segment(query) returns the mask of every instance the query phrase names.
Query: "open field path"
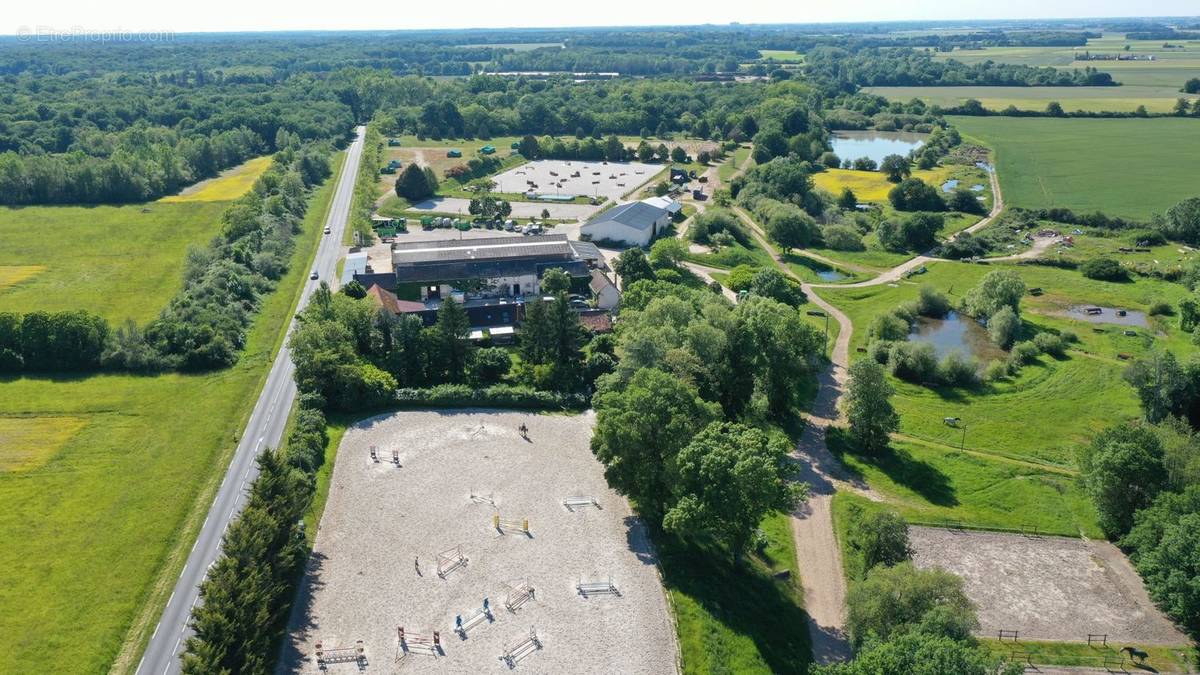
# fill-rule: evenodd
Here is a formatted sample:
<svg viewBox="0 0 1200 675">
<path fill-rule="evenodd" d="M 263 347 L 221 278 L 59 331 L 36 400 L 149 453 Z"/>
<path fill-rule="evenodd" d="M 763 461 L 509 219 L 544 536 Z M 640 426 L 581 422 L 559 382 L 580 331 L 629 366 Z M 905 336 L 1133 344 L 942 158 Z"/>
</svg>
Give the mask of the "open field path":
<svg viewBox="0 0 1200 675">
<path fill-rule="evenodd" d="M 199 600 L 199 586 L 220 554 L 223 534 L 244 505 L 245 491 L 257 475 L 257 457 L 263 449 L 280 445 L 296 393 L 290 350 L 285 341 L 277 353 L 259 397 L 206 519 L 156 628 L 146 648 L 136 672 L 148 675 L 162 675 L 181 672 L 179 654 L 191 632 L 189 624 L 192 609 Z M 363 144 L 365 128 L 356 129 L 356 138 L 349 147 L 325 224 L 332 232 L 322 238 L 313 265 L 322 280 L 334 279 L 337 263 L 344 253 L 340 244 L 348 217 Z M 306 280 L 297 308 L 297 313 L 306 306 L 312 293 L 320 284 L 320 280 Z M 295 326 L 294 318 L 288 329 L 289 333 Z"/>
<path fill-rule="evenodd" d="M 749 226 L 752 235 L 783 273 L 799 282 L 809 301 L 837 321 L 840 329 L 830 355 L 830 366 L 818 375 L 819 388 L 793 456 L 798 466 L 797 478 L 811 485 L 810 499 L 792 515 L 792 528 L 804 595 L 814 661 L 821 664 L 848 659 L 851 653 L 845 629 L 845 606 L 846 586 L 841 557 L 832 522 L 831 505 L 833 494 L 839 489 L 847 489 L 876 500 L 883 500 L 862 481 L 853 480 L 829 450 L 826 441 L 827 428 L 843 422 L 837 402 L 845 390 L 853 325 L 845 314 L 817 294 L 815 289 L 877 286 L 898 281 L 908 272 L 938 259 L 928 255 L 918 255 L 866 281 L 848 284 L 809 284 L 799 278 L 770 244 L 763 229 L 741 208 L 733 207 L 734 212 Z M 989 171 L 995 204 L 988 215 L 962 232 L 974 233 L 992 223 L 1002 212 L 1004 203 L 995 171 Z M 796 252 L 832 266 L 855 270 L 853 266 L 802 250 Z"/>
</svg>

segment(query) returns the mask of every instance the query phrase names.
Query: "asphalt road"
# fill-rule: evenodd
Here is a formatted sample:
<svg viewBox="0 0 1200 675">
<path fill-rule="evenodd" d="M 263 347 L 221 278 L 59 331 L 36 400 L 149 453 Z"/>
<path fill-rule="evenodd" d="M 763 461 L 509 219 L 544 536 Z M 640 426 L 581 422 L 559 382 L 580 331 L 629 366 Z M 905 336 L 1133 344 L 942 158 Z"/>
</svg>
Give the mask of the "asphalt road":
<svg viewBox="0 0 1200 675">
<path fill-rule="evenodd" d="M 137 674 L 154 675 L 180 672 L 180 654 L 190 633 L 189 622 L 192 609 L 198 601 L 199 587 L 209 569 L 219 556 L 224 532 L 243 504 L 246 490 L 257 474 L 256 456 L 265 448 L 279 446 L 296 393 L 290 351 L 285 343 L 277 355 L 224 478 L 185 565 L 137 669 Z M 335 283 L 336 265 L 344 250 L 341 244 L 348 217 L 363 141 L 364 129 L 360 126 L 355 140 L 349 147 L 325 225 L 331 229 L 331 234 L 323 236 L 312 268 L 319 272 L 320 280 L 307 280 L 297 309 L 303 309 L 322 279 Z M 294 318 L 288 333 L 295 327 Z"/>
</svg>

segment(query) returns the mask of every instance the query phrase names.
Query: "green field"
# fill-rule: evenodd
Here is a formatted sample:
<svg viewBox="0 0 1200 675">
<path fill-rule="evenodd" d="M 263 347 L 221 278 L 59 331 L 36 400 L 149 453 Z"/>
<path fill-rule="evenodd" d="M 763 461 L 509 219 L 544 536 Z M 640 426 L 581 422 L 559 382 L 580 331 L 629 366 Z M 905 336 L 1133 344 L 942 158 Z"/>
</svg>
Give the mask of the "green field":
<svg viewBox="0 0 1200 675">
<path fill-rule="evenodd" d="M 1185 198 L 1200 195 L 1200 120 L 1190 119 L 1068 119 L 992 117 L 948 117 L 961 132 L 992 147 L 1006 204 L 1030 208 L 1064 207 L 1083 212 L 1099 210 L 1111 215 L 1145 219 Z"/>
<path fill-rule="evenodd" d="M 1011 105 L 1021 110 L 1043 111 L 1051 101 L 1056 101 L 1066 110 L 1133 112 L 1141 105 L 1154 114 L 1171 112 L 1178 98 L 1183 97 L 1193 101 L 1196 97 L 1179 93 L 1183 80 L 1177 84 L 1163 85 L 1129 85 L 1109 87 L 1029 87 L 961 86 L 875 87 L 866 87 L 863 91 L 898 101 L 907 101 L 915 97 L 929 104 L 945 107 L 957 106 L 971 99 L 979 100 L 988 110 L 1000 111 Z"/>
<path fill-rule="evenodd" d="M 115 323 L 130 319 L 143 323 L 154 317 L 182 284 L 181 267 L 189 245 L 204 243 L 220 230 L 220 217 L 228 202 L 196 202 L 176 203 L 157 202 L 141 205 L 80 207 L 32 207 L 0 209 L 0 271 L 6 266 L 35 266 L 44 268 L 7 288 L 0 285 L 0 311 L 60 310 L 85 308 Z"/>
<path fill-rule="evenodd" d="M 248 343 L 236 367 L 210 374 L 145 376 L 111 374 L 80 377 L 26 377 L 0 380 L 0 538 L 0 563 L 7 572 L 0 590 L 0 631 L 7 637 L 9 670 L 28 673 L 45 668 L 47 654 L 53 654 L 54 669 L 69 672 L 132 671 L 175 582 L 264 378 L 306 276 L 332 192 L 332 180 L 315 197 L 280 292 L 269 296 L 248 335 Z M 123 253 L 128 266 L 168 264 L 170 256 L 157 235 L 170 238 L 175 268 L 161 283 L 144 283 L 136 294 L 118 277 L 115 259 L 97 263 L 117 276 L 91 274 L 87 252 L 97 245 L 84 235 L 65 239 L 43 237 L 41 258 L 51 269 L 27 282 L 31 286 L 54 274 L 65 292 L 47 294 L 54 308 L 90 308 L 110 318 L 150 317 L 169 300 L 179 284 L 179 268 L 187 243 L 201 244 L 218 229 L 222 202 L 165 205 L 152 203 L 144 229 L 124 240 Z M 44 226 L 86 227 L 86 213 L 104 213 L 108 218 L 88 231 L 115 252 L 119 236 L 103 227 L 136 220 L 141 207 L 84 209 L 31 208 L 8 212 Z M 0 293 L 8 308 L 44 308 L 41 294 L 25 295 L 19 305 L 10 296 L 27 286 Z M 194 239 L 175 238 L 166 214 L 186 215 Z M 67 269 L 57 274 L 55 256 L 68 256 L 79 280 L 69 283 Z M 38 252 L 31 237 L 21 236 L 23 251 Z M 100 307 L 88 305 L 88 298 L 112 297 Z M 212 209 L 207 225 L 200 220 L 205 209 Z M 9 233 L 21 231 L 8 220 Z"/>
<path fill-rule="evenodd" d="M 1154 56 L 1154 60 L 1116 61 L 1075 61 L 1075 47 L 993 47 L 977 50 L 959 50 L 935 55 L 939 59 L 954 59 L 971 65 L 987 61 L 1032 66 L 1049 66 L 1064 70 L 1082 69 L 1089 66 L 1111 74 L 1122 85 L 1113 87 L 994 87 L 980 86 L 946 87 L 874 87 L 866 90 L 892 99 L 906 101 L 915 97 L 940 106 L 954 106 L 972 98 L 980 101 L 989 109 L 1001 110 L 1011 105 L 1023 110 L 1042 110 L 1051 101 L 1058 101 L 1066 110 L 1109 111 L 1130 112 L 1143 104 L 1149 112 L 1169 112 L 1179 97 L 1196 99 L 1179 91 L 1186 80 L 1200 75 L 1200 41 L 1170 41 L 1183 49 L 1165 49 L 1162 41 L 1129 41 L 1119 34 L 1105 34 L 1102 38 L 1090 40 L 1087 46 L 1078 49 L 1093 54 L 1125 54 L 1142 57 Z"/>
<path fill-rule="evenodd" d="M 1135 393 L 1120 377 L 1126 363 L 1116 358 L 1119 353 L 1143 354 L 1156 344 L 1167 344 L 1182 353 L 1192 350 L 1173 317 L 1152 317 L 1153 331 L 1140 330 L 1137 337 L 1127 337 L 1117 326 L 1100 326 L 1050 315 L 1070 304 L 1085 303 L 1145 310 L 1154 300 L 1178 301 L 1186 291 L 1179 285 L 1141 278 L 1127 284 L 1088 280 L 1076 272 L 1047 267 L 1017 266 L 1028 286 L 1045 288 L 1045 295 L 1022 300 L 1026 332 L 1072 330 L 1081 340 L 1061 361 L 1044 356 L 1014 377 L 970 389 L 929 388 L 892 379 L 897 392 L 893 402 L 902 419 L 892 455 L 871 462 L 854 454 L 851 444 L 832 442 L 846 463 L 910 519 L 923 522 L 952 522 L 988 528 L 1017 528 L 1024 524 L 1038 524 L 1044 531 L 1097 534 L 1093 512 L 1074 481 L 1076 452 L 1099 430 L 1115 422 L 1140 416 Z M 821 296 L 845 311 L 856 327 L 851 342 L 852 358 L 866 358 L 855 349 L 867 345 L 866 329 L 873 317 L 915 297 L 920 284 L 928 283 L 944 291 L 954 303 L 994 266 L 942 262 L 930 265 L 928 273 L 897 285 L 823 290 Z M 944 425 L 944 417 L 960 417 L 968 432 Z M 1029 429 L 1035 419 L 1036 432 Z"/>
</svg>

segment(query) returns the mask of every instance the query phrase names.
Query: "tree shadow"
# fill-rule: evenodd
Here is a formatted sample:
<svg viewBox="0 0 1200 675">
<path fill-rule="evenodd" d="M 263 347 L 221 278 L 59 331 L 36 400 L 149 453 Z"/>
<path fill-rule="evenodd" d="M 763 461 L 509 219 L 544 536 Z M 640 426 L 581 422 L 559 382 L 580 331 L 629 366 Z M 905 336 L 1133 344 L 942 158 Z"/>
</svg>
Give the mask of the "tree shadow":
<svg viewBox="0 0 1200 675">
<path fill-rule="evenodd" d="M 953 507 L 959 505 L 955 489 L 947 474 L 931 464 L 915 457 L 906 450 L 889 447 L 880 454 L 870 455 L 860 453 L 845 429 L 829 429 L 826 442 L 832 453 L 840 459 L 845 455 L 851 455 L 860 461 L 875 466 L 896 484 L 913 491 L 932 504 L 943 507 Z M 853 471 L 848 466 L 846 471 Z"/>
<path fill-rule="evenodd" d="M 889 447 L 881 454 L 869 460 L 894 482 L 915 492 L 932 504 L 944 507 L 953 507 L 959 504 L 956 495 L 956 491 L 946 474 L 936 467 L 914 457 L 906 450 Z"/>
<path fill-rule="evenodd" d="M 324 554 L 315 551 L 310 554 L 301 580 L 296 589 L 285 633 L 281 636 L 278 654 L 278 661 L 286 672 L 299 672 L 303 663 L 310 656 L 301 652 L 301 646 L 310 640 L 312 633 L 317 627 L 312 614 L 312 608 L 316 595 L 325 585 L 322 574 L 326 558 Z"/>
<path fill-rule="evenodd" d="M 684 540 L 657 530 L 653 535 L 662 559 L 663 581 L 668 590 L 683 594 L 699 605 L 714 620 L 728 628 L 733 634 L 748 637 L 754 644 L 759 654 L 772 673 L 806 673 L 809 664 L 810 642 L 807 628 L 808 616 L 801 607 L 791 580 L 775 580 L 757 564 L 748 561 L 735 565 L 726 550 L 714 545 Z M 718 636 L 713 635 L 701 642 L 713 650 L 713 656 L 730 657 L 733 645 L 721 644 Z"/>
</svg>

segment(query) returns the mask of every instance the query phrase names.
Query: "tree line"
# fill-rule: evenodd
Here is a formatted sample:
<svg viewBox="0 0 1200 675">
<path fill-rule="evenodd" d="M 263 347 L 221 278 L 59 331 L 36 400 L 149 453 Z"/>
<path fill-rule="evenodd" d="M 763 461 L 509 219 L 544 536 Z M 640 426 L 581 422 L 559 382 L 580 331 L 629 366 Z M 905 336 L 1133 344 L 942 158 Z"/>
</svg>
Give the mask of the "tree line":
<svg viewBox="0 0 1200 675">
<path fill-rule="evenodd" d="M 349 411 L 386 407 L 397 402 L 397 390 L 406 391 L 401 398 L 416 398 L 414 391 L 432 389 L 444 385 L 463 385 L 480 391 L 496 387 L 506 398 L 524 392 L 552 392 L 565 402 L 573 402 L 590 393 L 597 377 L 612 369 L 611 339 L 603 335 L 592 336 L 582 326 L 567 297 L 573 282 L 564 271 L 546 270 L 540 284 L 547 300 L 532 300 L 525 305 L 517 347 L 520 358 L 516 363 L 507 349 L 470 341 L 471 324 L 463 306 L 449 297 L 439 305 L 434 323 L 428 327 L 417 314 L 394 314 L 366 298 L 366 290 L 355 281 L 335 294 L 323 283 L 304 312 L 290 342 L 299 390 L 318 396 L 328 410 Z"/>
</svg>

